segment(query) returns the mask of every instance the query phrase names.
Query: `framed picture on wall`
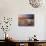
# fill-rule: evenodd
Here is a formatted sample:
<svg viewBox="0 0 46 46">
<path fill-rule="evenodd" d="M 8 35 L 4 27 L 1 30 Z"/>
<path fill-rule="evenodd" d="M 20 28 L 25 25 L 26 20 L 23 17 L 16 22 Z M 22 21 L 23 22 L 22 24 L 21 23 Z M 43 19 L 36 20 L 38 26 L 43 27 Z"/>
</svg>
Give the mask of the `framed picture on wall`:
<svg viewBox="0 0 46 46">
<path fill-rule="evenodd" d="M 18 26 L 34 26 L 34 14 L 21 14 L 23 15 L 19 15 L 18 18 Z"/>
</svg>

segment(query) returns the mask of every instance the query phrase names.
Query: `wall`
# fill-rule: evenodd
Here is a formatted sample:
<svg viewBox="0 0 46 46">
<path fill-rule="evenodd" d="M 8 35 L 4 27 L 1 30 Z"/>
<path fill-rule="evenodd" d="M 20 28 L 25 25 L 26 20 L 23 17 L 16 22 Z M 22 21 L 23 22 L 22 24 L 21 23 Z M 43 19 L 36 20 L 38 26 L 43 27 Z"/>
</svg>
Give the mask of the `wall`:
<svg viewBox="0 0 46 46">
<path fill-rule="evenodd" d="M 46 12 L 45 14 L 46 10 L 46 7 L 43 3 L 42 7 L 38 8 L 32 8 L 30 5 L 28 0 L 0 0 L 0 18 L 4 16 L 8 17 L 12 17 L 13 19 L 12 26 L 10 30 L 10 31 L 7 32 L 11 35 L 9 36 L 12 37 L 15 39 L 16 37 L 16 40 L 26 40 L 30 38 L 28 37 L 32 37 L 35 33 L 37 35 L 37 39 L 42 40 L 46 39 L 45 38 L 45 33 L 44 35 L 45 31 L 45 20 L 44 22 L 45 18 Z M 18 20 L 17 17 L 21 14 L 35 14 L 35 26 L 33 27 L 20 27 L 16 24 L 18 24 Z M 0 31 L 0 35 L 2 35 L 2 32 L 4 35 L 3 31 Z M 0 36 L 0 39 L 4 39 L 4 37 Z"/>
</svg>

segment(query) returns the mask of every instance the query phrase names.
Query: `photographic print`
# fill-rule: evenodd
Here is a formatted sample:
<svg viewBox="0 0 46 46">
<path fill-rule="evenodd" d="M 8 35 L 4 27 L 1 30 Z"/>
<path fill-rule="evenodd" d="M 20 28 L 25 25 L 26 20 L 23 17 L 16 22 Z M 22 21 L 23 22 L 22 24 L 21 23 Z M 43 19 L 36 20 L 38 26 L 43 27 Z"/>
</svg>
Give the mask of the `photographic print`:
<svg viewBox="0 0 46 46">
<path fill-rule="evenodd" d="M 18 26 L 34 26 L 34 14 L 26 14 L 18 16 Z"/>
</svg>

